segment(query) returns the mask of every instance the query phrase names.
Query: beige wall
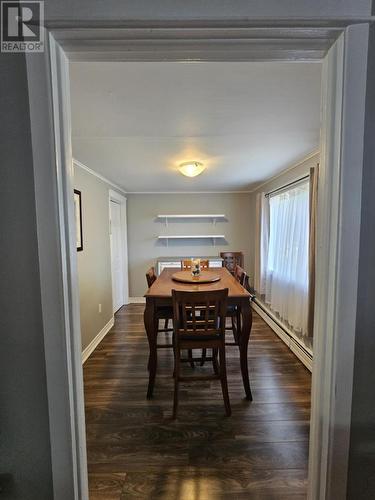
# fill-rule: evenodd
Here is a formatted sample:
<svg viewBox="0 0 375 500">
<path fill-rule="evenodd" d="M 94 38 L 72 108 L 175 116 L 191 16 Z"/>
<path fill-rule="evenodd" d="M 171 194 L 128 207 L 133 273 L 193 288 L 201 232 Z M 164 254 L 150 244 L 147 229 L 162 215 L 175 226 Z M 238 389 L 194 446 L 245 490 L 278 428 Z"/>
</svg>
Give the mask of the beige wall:
<svg viewBox="0 0 375 500">
<path fill-rule="evenodd" d="M 143 296 L 146 290 L 145 272 L 161 256 L 216 256 L 222 251 L 240 251 L 244 252 L 245 268 L 248 268 L 253 260 L 253 245 L 252 241 L 253 227 L 253 218 L 251 213 L 250 194 L 222 193 L 216 194 L 128 194 L 128 232 L 130 297 Z M 163 222 L 156 220 L 156 215 L 163 214 L 186 214 L 213 213 L 224 214 L 228 217 L 226 222 L 218 221 L 215 226 L 211 222 L 203 221 L 199 222 L 169 221 L 168 229 Z M 168 248 L 165 242 L 157 242 L 157 236 L 163 234 L 225 234 L 227 244 L 218 243 L 215 248 L 209 240 L 170 241 Z"/>
<path fill-rule="evenodd" d="M 113 316 L 112 307 L 111 264 L 109 234 L 109 190 L 113 188 L 95 176 L 75 165 L 74 174 L 74 187 L 82 192 L 83 242 L 83 251 L 77 253 L 80 296 L 81 331 L 82 339 L 82 349 L 83 351 Z M 99 314 L 99 304 L 103 305 L 102 310 Z"/>
</svg>

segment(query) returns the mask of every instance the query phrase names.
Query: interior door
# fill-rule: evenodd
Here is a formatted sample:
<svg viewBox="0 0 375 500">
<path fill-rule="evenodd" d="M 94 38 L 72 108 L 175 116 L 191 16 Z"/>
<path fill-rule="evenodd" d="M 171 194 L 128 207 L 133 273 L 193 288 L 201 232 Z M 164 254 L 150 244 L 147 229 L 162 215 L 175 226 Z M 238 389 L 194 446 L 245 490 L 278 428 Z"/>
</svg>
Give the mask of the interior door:
<svg viewBox="0 0 375 500">
<path fill-rule="evenodd" d="M 113 312 L 115 312 L 125 303 L 124 298 L 124 268 L 122 242 L 123 240 L 122 236 L 121 213 L 121 204 L 111 200 L 110 203 L 110 235 L 111 257 L 112 281 Z"/>
</svg>

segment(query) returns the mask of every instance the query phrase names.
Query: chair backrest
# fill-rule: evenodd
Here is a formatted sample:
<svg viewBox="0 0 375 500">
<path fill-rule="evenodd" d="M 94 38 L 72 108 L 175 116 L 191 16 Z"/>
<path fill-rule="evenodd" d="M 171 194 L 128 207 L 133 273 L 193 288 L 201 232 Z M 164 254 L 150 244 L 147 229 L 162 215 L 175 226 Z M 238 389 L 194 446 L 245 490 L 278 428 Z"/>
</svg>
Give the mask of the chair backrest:
<svg viewBox="0 0 375 500">
<path fill-rule="evenodd" d="M 200 261 L 200 265 L 201 269 L 209 269 L 209 260 L 207 259 L 201 259 Z"/>
<path fill-rule="evenodd" d="M 146 273 L 146 278 L 148 287 L 150 288 L 157 278 L 154 267 L 151 267 Z"/>
<path fill-rule="evenodd" d="M 249 281 L 249 277 L 246 272 L 244 277 L 244 281 L 243 285 L 246 290 L 252 293 L 254 292 L 254 291 L 250 285 Z"/>
<path fill-rule="evenodd" d="M 245 281 L 247 276 L 247 274 L 241 266 L 237 265 L 236 264 L 234 272 L 234 276 L 239 283 L 243 286 L 245 285 Z"/>
<path fill-rule="evenodd" d="M 192 267 L 192 263 L 191 259 L 185 259 L 181 261 L 181 269 L 184 270 L 190 270 Z M 201 269 L 208 269 L 209 267 L 209 260 L 207 259 L 201 259 L 200 261 L 200 265 Z"/>
<path fill-rule="evenodd" d="M 174 328 L 175 336 L 185 335 L 196 338 L 198 341 L 200 336 L 216 336 L 225 334 L 225 322 L 227 307 L 228 288 L 219 290 L 191 292 L 172 290 L 172 295 L 174 315 Z"/>
<path fill-rule="evenodd" d="M 221 252 L 220 255 L 223 259 L 223 267 L 226 267 L 233 275 L 235 270 L 236 264 L 243 268 L 243 253 L 241 252 Z"/>
</svg>

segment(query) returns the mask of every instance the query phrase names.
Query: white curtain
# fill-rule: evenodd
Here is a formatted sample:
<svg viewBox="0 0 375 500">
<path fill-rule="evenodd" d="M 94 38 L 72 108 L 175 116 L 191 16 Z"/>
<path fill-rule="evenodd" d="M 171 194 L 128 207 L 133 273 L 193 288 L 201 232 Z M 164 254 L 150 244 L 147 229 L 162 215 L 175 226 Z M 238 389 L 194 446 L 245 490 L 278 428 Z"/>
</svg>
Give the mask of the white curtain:
<svg viewBox="0 0 375 500">
<path fill-rule="evenodd" d="M 259 292 L 262 296 L 266 294 L 267 284 L 267 279 L 266 281 L 267 273 L 268 262 L 269 252 L 269 245 L 270 223 L 270 207 L 268 198 L 266 198 L 265 193 L 262 193 L 261 202 L 261 213 L 260 222 L 261 226 L 260 249 L 260 275 Z"/>
<path fill-rule="evenodd" d="M 308 296 L 308 258 L 309 236 L 309 185 L 308 181 L 281 193 L 265 198 L 269 203 L 269 237 L 267 261 L 262 276 L 265 286 L 265 300 L 272 310 L 296 330 L 306 336 L 307 330 Z"/>
</svg>

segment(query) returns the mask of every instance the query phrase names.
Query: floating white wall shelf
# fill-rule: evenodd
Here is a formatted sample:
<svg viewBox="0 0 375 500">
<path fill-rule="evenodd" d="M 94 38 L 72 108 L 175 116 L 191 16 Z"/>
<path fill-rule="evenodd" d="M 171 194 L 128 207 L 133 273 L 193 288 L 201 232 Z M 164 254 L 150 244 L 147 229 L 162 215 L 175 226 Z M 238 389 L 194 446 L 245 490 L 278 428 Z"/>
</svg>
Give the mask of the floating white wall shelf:
<svg viewBox="0 0 375 500">
<path fill-rule="evenodd" d="M 163 219 L 168 218 L 172 219 L 172 218 L 176 219 L 181 218 L 197 218 L 216 219 L 223 218 L 227 217 L 223 214 L 160 214 L 156 216 L 158 217 L 156 218 L 161 218 Z"/>
<path fill-rule="evenodd" d="M 161 239 L 206 239 L 210 238 L 215 239 L 225 239 L 225 235 L 161 235 L 156 238 Z"/>
<path fill-rule="evenodd" d="M 179 240 L 198 239 L 210 239 L 213 241 L 213 245 L 216 246 L 216 240 L 221 239 L 225 239 L 225 235 L 161 235 L 156 238 L 161 241 L 165 240 L 168 247 L 168 241 L 171 240 Z"/>
<path fill-rule="evenodd" d="M 158 219 L 162 219 L 165 220 L 166 227 L 168 224 L 168 220 L 171 219 L 211 219 L 214 225 L 215 225 L 217 220 L 223 219 L 227 219 L 226 218 L 225 214 L 160 214 L 156 216 Z"/>
</svg>

